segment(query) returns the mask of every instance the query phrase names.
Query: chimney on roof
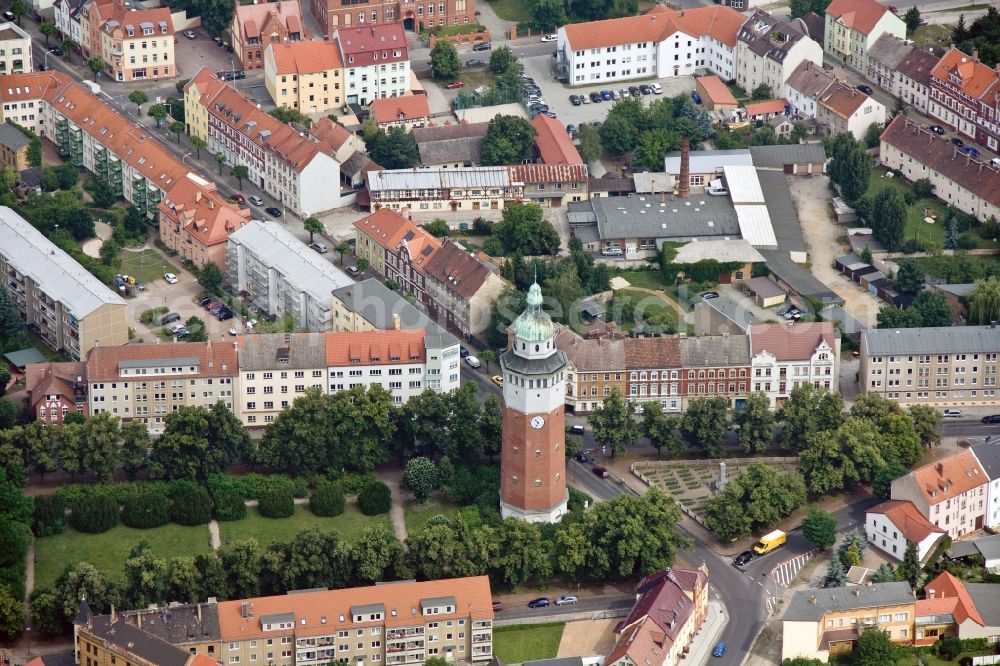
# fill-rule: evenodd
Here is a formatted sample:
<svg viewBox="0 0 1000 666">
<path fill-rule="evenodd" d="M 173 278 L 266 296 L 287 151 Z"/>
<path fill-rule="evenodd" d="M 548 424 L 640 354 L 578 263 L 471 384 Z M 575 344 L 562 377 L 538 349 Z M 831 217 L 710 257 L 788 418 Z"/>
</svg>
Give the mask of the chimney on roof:
<svg viewBox="0 0 1000 666">
<path fill-rule="evenodd" d="M 111 608 L 110 612 L 111 616 L 111 621 L 112 623 L 116 622 L 117 618 L 117 615 L 116 610 L 114 604 L 111 604 Z"/>
<path fill-rule="evenodd" d="M 392 322 L 393 322 L 392 326 L 393 330 L 400 330 L 401 325 L 399 313 L 394 313 L 392 316 Z"/>
<path fill-rule="evenodd" d="M 856 587 L 854 591 L 854 593 L 856 597 L 860 597 L 861 595 L 861 589 L 860 587 Z"/>
<path fill-rule="evenodd" d="M 682 138 L 680 168 L 678 188 L 678 197 L 685 198 L 690 194 L 690 138 L 686 136 Z"/>
<path fill-rule="evenodd" d="M 202 192 L 200 189 L 196 191 L 196 203 L 200 202 L 202 197 Z"/>
<path fill-rule="evenodd" d="M 926 592 L 927 594 L 927 598 L 930 599 L 935 599 L 936 592 L 935 590 L 931 588 L 927 588 Z"/>
<path fill-rule="evenodd" d="M 812 595 L 811 597 L 810 595 L 809 601 L 811 604 L 816 605 L 817 603 L 817 599 L 816 595 Z"/>
<path fill-rule="evenodd" d="M 936 464 L 935 468 L 939 476 L 943 476 L 944 466 L 943 468 L 943 463 L 940 462 Z"/>
<path fill-rule="evenodd" d="M 978 50 L 974 49 L 972 53 L 972 60 L 978 62 Z"/>
<path fill-rule="evenodd" d="M 202 609 L 200 601 L 197 605 L 197 615 L 199 623 L 202 621 Z"/>
</svg>

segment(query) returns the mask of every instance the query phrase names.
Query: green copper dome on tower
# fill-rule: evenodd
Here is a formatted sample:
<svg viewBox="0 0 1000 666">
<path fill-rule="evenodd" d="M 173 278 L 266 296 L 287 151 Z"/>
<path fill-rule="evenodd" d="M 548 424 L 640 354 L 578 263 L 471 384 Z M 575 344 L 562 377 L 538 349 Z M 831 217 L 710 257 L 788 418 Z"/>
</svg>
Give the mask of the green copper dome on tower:
<svg viewBox="0 0 1000 666">
<path fill-rule="evenodd" d="M 527 308 L 514 322 L 515 334 L 517 339 L 527 342 L 538 342 L 547 340 L 555 336 L 555 330 L 550 316 L 542 310 L 543 298 L 539 285 L 535 281 L 529 289 L 526 300 Z"/>
</svg>

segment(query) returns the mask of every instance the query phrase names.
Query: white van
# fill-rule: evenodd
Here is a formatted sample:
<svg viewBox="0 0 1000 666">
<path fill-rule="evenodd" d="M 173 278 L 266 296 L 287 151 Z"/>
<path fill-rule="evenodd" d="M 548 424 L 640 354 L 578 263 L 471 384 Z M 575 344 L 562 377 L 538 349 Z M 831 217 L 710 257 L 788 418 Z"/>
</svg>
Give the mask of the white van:
<svg viewBox="0 0 1000 666">
<path fill-rule="evenodd" d="M 466 363 L 472 368 L 477 369 L 481 367 L 481 362 L 477 357 L 470 355 L 465 358 Z"/>
</svg>

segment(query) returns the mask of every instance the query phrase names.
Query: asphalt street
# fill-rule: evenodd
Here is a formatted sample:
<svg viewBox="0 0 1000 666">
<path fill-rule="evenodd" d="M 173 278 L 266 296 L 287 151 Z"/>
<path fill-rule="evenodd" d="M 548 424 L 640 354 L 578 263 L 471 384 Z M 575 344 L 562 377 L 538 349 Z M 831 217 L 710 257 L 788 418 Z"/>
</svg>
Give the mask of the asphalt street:
<svg viewBox="0 0 1000 666">
<path fill-rule="evenodd" d="M 515 607 L 507 607 L 495 614 L 495 619 L 499 621 L 527 618 L 541 622 L 551 621 L 552 618 L 568 613 L 593 612 L 631 608 L 635 601 L 635 596 L 630 594 L 622 594 L 618 595 L 606 595 L 595 597 L 586 597 L 581 599 L 575 604 L 563 606 L 551 605 L 545 608 L 529 608 L 526 604 Z M 553 592 L 548 598 L 553 602 L 559 595 Z"/>
</svg>

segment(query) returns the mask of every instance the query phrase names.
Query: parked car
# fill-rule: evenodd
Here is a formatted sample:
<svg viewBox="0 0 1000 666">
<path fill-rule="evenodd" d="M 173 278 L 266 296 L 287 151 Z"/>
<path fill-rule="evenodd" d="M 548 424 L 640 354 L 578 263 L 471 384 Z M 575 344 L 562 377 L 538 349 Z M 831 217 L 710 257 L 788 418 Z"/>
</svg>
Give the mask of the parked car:
<svg viewBox="0 0 1000 666">
<path fill-rule="evenodd" d="M 464 87 L 465 83 L 460 80 L 449 82 L 446 86 L 447 89 L 459 89 Z"/>
<path fill-rule="evenodd" d="M 588 462 L 588 459 L 586 453 L 582 451 L 575 453 L 573 458 L 579 462 L 584 463 Z"/>
<path fill-rule="evenodd" d="M 706 193 L 710 196 L 724 196 L 728 195 L 728 189 L 724 187 L 711 187 L 706 189 Z"/>
<path fill-rule="evenodd" d="M 491 42 L 480 42 L 473 45 L 472 50 L 475 51 L 486 51 L 491 50 Z"/>
<path fill-rule="evenodd" d="M 328 247 L 323 243 L 315 242 L 311 244 L 310 243 L 309 247 L 319 253 L 324 253 L 328 252 Z"/>
<path fill-rule="evenodd" d="M 482 67 L 486 65 L 484 61 L 480 59 L 471 59 L 466 62 L 466 66 L 472 68 Z"/>
<path fill-rule="evenodd" d="M 255 206 L 263 206 L 263 199 L 256 195 L 252 195 L 248 197 L 248 201 Z"/>
<path fill-rule="evenodd" d="M 719 296 L 718 292 L 714 291 L 706 291 L 701 294 L 701 296 L 704 300 L 708 300 L 720 297 Z"/>
<path fill-rule="evenodd" d="M 989 415 L 982 418 L 981 421 L 982 423 L 987 424 L 1000 423 L 1000 413 L 995 415 Z"/>
<path fill-rule="evenodd" d="M 228 320 L 233 318 L 235 313 L 227 307 L 225 307 L 218 312 L 215 316 L 217 320 L 222 321 Z"/>
<path fill-rule="evenodd" d="M 723 641 L 719 641 L 714 648 L 712 652 L 712 657 L 721 657 L 725 654 L 727 647 L 726 643 Z"/>
<path fill-rule="evenodd" d="M 465 358 L 465 361 L 469 367 L 476 369 L 481 368 L 481 362 L 476 356 L 470 355 Z"/>
<path fill-rule="evenodd" d="M 604 100 L 602 96 L 599 92 L 595 91 L 590 93 L 589 92 L 589 97 L 592 102 L 599 103 Z"/>
<path fill-rule="evenodd" d="M 953 137 L 950 141 L 954 145 L 960 148 L 964 146 L 965 145 L 963 140 L 962 139 L 957 137 Z"/>
<path fill-rule="evenodd" d="M 751 561 L 753 557 L 753 553 L 748 550 L 741 553 L 734 559 L 733 564 L 738 567 L 743 567 Z"/>
<path fill-rule="evenodd" d="M 592 103 L 592 101 L 588 95 L 580 95 L 580 100 L 584 105 Z"/>
<path fill-rule="evenodd" d="M 463 346 L 460 346 L 460 358 L 465 358 L 471 355 L 468 349 Z"/>
<path fill-rule="evenodd" d="M 562 595 L 555 601 L 555 605 L 559 606 L 576 604 L 578 600 L 576 596 L 572 595 Z"/>
<path fill-rule="evenodd" d="M 502 602 L 493 599 L 492 604 L 492 609 L 494 612 L 498 612 L 503 610 L 503 606 Z"/>
<path fill-rule="evenodd" d="M 571 123 L 567 125 L 566 129 L 570 137 L 574 137 L 579 131 L 576 125 Z"/>
<path fill-rule="evenodd" d="M 49 53 L 55 56 L 59 56 L 59 57 L 63 56 L 63 50 L 59 47 L 52 47 L 48 49 Z"/>
<path fill-rule="evenodd" d="M 232 198 L 238 205 L 242 206 L 246 206 L 246 199 L 241 193 L 235 193 Z"/>
<path fill-rule="evenodd" d="M 873 91 L 870 86 L 863 84 L 857 86 L 858 90 L 868 95 L 872 95 Z"/>
<path fill-rule="evenodd" d="M 643 96 L 644 95 L 648 95 L 652 94 L 652 87 L 646 84 L 642 84 L 638 87 Z"/>
<path fill-rule="evenodd" d="M 601 250 L 601 254 L 604 256 L 623 256 L 623 251 L 621 248 L 613 247 L 609 247 Z"/>
<path fill-rule="evenodd" d="M 641 92 L 638 86 L 629 86 L 628 90 L 631 96 L 636 97 L 640 96 Z"/>
<path fill-rule="evenodd" d="M 528 604 L 529 608 L 542 608 L 550 606 L 550 599 L 543 597 L 532 600 Z"/>
<path fill-rule="evenodd" d="M 196 35 L 194 31 L 188 30 L 183 33 L 185 37 L 192 40 L 196 39 Z"/>
<path fill-rule="evenodd" d="M 557 35 L 553 34 L 548 34 L 550 35 L 546 35 L 541 38 L 541 42 L 546 43 L 553 42 L 557 41 Z"/>
<path fill-rule="evenodd" d="M 548 109 L 544 111 L 539 115 L 544 115 L 552 119 L 557 119 L 558 117 L 556 113 Z"/>
<path fill-rule="evenodd" d="M 181 321 L 181 315 L 175 312 L 171 312 L 161 317 L 160 322 L 161 326 L 165 326 L 173 322 Z"/>
<path fill-rule="evenodd" d="M 936 134 L 941 135 L 945 135 L 945 130 L 942 126 L 938 125 L 932 125 L 928 128 Z"/>
<path fill-rule="evenodd" d="M 621 88 L 618 92 L 622 98 L 626 98 L 630 97 L 630 95 L 629 91 L 625 88 Z"/>
<path fill-rule="evenodd" d="M 602 478 L 607 478 L 611 475 L 606 468 L 601 466 L 596 466 L 592 468 L 593 473 Z"/>
<path fill-rule="evenodd" d="M 283 210 L 277 207 L 272 206 L 265 208 L 265 212 L 270 215 L 276 217 L 283 217 Z"/>
<path fill-rule="evenodd" d="M 202 306 L 209 312 L 211 312 L 225 305 L 223 301 L 213 298 Z"/>
<path fill-rule="evenodd" d="M 600 93 L 601 98 L 605 101 L 609 101 L 613 100 L 613 97 L 610 91 L 606 90 L 601 90 Z"/>
<path fill-rule="evenodd" d="M 574 106 L 580 106 L 582 103 L 580 97 L 574 94 L 575 95 L 570 95 L 569 98 L 570 103 Z"/>
<path fill-rule="evenodd" d="M 165 280 L 168 284 L 175 284 L 178 282 L 178 278 L 172 273 L 167 272 L 163 276 Z"/>
<path fill-rule="evenodd" d="M 180 324 L 172 326 L 169 330 L 172 335 L 178 338 L 182 338 L 187 336 L 191 333 L 188 328 Z"/>
<path fill-rule="evenodd" d="M 650 84 L 650 88 L 653 94 L 658 95 L 662 94 L 663 90 L 661 85 L 657 83 L 652 83 L 654 84 Z"/>
<path fill-rule="evenodd" d="M 363 272 L 356 266 L 350 266 L 346 268 L 346 272 L 353 277 L 358 277 Z"/>
<path fill-rule="evenodd" d="M 585 431 L 585 427 L 582 425 L 574 425 L 569 428 L 569 434 L 579 435 L 582 436 Z"/>
<path fill-rule="evenodd" d="M 959 418 L 962 414 L 961 410 L 951 408 L 953 409 L 945 409 L 943 412 L 943 416 L 946 418 Z"/>
<path fill-rule="evenodd" d="M 962 148 L 961 147 L 960 151 L 971 156 L 976 158 L 980 157 L 981 153 L 975 147 L 971 146 L 966 146 Z"/>
<path fill-rule="evenodd" d="M 502 388 L 504 384 L 503 377 L 499 375 L 495 375 L 491 377 L 491 381 L 497 386 Z"/>
<path fill-rule="evenodd" d="M 16 16 L 10 11 L 4 11 L 2 15 L 5 20 L 8 21 L 14 21 L 16 20 Z"/>
<path fill-rule="evenodd" d="M 611 90 L 610 92 L 612 99 L 617 101 L 617 100 L 621 99 L 621 96 L 619 92 L 615 90 Z"/>
</svg>

